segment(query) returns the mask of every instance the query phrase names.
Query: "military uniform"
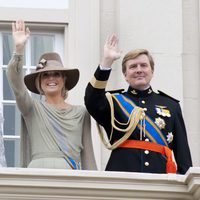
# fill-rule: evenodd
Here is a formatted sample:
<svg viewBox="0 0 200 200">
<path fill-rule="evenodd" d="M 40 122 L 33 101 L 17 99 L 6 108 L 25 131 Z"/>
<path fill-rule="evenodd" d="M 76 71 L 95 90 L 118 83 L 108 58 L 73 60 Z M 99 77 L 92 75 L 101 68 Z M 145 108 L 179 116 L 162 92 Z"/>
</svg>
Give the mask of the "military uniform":
<svg viewBox="0 0 200 200">
<path fill-rule="evenodd" d="M 129 86 L 128 90 L 126 92 L 120 91 L 114 91 L 114 93 L 121 93 L 135 104 L 143 109 L 145 113 L 153 122 L 156 127 L 161 130 L 169 148 L 173 151 L 177 166 L 177 173 L 184 174 L 192 164 L 189 146 L 188 145 L 186 130 L 180 106 L 178 101 L 161 92 L 155 93 L 150 86 L 147 90 L 141 91 L 137 90 Z M 108 162 L 106 168 L 107 171 L 120 171 L 152 173 L 166 173 L 166 157 L 162 154 L 151 150 L 135 148 L 124 148 L 118 147 L 112 151 Z M 92 117 L 102 126 L 103 126 L 109 138 L 112 131 L 111 122 L 111 110 L 107 99 L 105 95 L 105 87 L 111 70 L 101 70 L 98 66 L 93 78 L 87 86 L 85 96 L 85 104 Z M 140 129 L 136 128 L 127 140 L 139 140 L 152 142 L 145 133 L 141 133 Z M 117 122 L 126 123 L 127 121 L 116 102 L 114 102 L 114 115 Z M 113 130 L 111 142 L 112 143 L 118 140 L 124 135 L 121 131 Z"/>
</svg>

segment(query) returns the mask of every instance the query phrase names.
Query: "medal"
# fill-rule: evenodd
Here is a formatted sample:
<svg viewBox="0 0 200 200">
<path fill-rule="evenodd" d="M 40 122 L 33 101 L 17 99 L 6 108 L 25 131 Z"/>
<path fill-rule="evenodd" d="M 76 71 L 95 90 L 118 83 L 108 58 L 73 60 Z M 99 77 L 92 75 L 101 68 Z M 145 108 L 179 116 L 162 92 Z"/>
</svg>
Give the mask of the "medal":
<svg viewBox="0 0 200 200">
<path fill-rule="evenodd" d="M 170 111 L 168 110 L 166 106 L 162 106 L 156 105 L 155 110 L 156 108 L 156 112 L 159 116 L 160 115 L 164 117 L 171 117 Z"/>
<path fill-rule="evenodd" d="M 172 132 L 168 132 L 167 138 L 167 142 L 170 143 L 173 141 L 173 133 Z"/>
<path fill-rule="evenodd" d="M 159 117 L 155 119 L 155 123 L 160 129 L 164 129 L 166 124 L 164 120 L 165 119 L 163 119 Z"/>
</svg>

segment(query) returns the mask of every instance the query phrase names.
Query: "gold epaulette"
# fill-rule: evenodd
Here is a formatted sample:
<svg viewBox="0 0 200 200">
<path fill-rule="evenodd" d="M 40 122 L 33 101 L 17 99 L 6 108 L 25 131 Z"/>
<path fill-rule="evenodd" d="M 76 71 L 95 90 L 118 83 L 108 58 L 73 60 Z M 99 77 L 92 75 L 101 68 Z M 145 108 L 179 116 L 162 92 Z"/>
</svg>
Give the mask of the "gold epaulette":
<svg viewBox="0 0 200 200">
<path fill-rule="evenodd" d="M 112 94 L 117 93 L 123 94 L 125 91 L 124 89 L 118 89 L 116 90 L 105 91 L 108 92 Z"/>
</svg>

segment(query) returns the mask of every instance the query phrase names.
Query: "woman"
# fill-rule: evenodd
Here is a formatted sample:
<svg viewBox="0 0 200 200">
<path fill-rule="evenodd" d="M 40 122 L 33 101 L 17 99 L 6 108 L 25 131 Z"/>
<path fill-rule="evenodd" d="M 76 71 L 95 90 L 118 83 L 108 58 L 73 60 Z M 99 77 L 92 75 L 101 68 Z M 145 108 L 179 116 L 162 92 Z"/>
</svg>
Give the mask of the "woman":
<svg viewBox="0 0 200 200">
<path fill-rule="evenodd" d="M 34 168 L 82 169 L 96 169 L 96 166 L 93 151 L 90 130 L 90 119 L 88 114 L 83 106 L 76 106 L 66 103 L 67 92 L 77 84 L 79 77 L 79 73 L 78 69 L 66 69 L 63 65 L 60 56 L 56 53 L 53 52 L 44 54 L 40 57 L 39 62 L 34 72 L 25 76 L 23 81 L 23 72 L 22 68 L 23 62 L 23 54 L 26 42 L 30 36 L 30 32 L 28 28 L 25 29 L 25 25 L 24 21 L 20 20 L 12 24 L 12 31 L 14 47 L 14 53 L 8 65 L 7 76 L 12 89 L 13 89 L 19 109 L 22 115 L 22 135 L 21 142 L 23 145 L 22 165 Z M 44 101 L 32 99 L 28 92 L 27 88 L 32 92 L 42 95 L 44 95 Z M 27 149 L 30 145 L 30 152 L 27 152 Z"/>
</svg>

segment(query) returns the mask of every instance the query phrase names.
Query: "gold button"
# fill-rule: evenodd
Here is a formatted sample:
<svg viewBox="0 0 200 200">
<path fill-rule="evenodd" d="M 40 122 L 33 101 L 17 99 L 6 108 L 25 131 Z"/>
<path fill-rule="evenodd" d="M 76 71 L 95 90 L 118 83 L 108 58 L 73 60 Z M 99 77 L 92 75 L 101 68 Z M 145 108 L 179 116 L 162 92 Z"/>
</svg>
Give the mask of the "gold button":
<svg viewBox="0 0 200 200">
<path fill-rule="evenodd" d="M 149 166 L 149 162 L 145 162 L 145 166 Z"/>
<path fill-rule="evenodd" d="M 149 154 L 149 150 L 145 150 L 144 152 L 146 155 Z"/>
<path fill-rule="evenodd" d="M 145 105 L 145 101 L 144 100 L 141 101 L 143 105 L 144 103 Z"/>
<path fill-rule="evenodd" d="M 147 108 L 143 108 L 144 111 L 147 111 Z"/>
<path fill-rule="evenodd" d="M 145 141 L 149 141 L 148 137 L 147 139 L 146 137 Z"/>
</svg>

